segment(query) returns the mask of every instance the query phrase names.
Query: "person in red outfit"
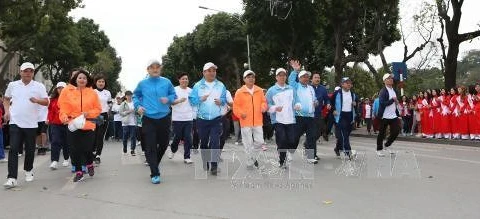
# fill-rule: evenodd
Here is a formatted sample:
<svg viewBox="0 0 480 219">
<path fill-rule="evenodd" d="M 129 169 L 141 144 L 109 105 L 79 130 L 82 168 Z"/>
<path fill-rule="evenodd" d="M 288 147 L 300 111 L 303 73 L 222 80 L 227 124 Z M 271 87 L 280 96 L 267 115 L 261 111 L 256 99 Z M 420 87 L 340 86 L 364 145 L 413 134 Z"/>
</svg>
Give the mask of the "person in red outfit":
<svg viewBox="0 0 480 219">
<path fill-rule="evenodd" d="M 470 113 L 468 105 L 468 100 L 466 87 L 465 86 L 461 86 L 457 88 L 458 92 L 458 94 L 454 101 L 456 104 L 456 110 L 457 124 L 458 132 L 460 135 L 462 139 L 469 139 L 469 129 L 468 131 L 469 126 L 468 121 L 469 123 L 468 117 L 469 113 Z"/>
<path fill-rule="evenodd" d="M 416 105 L 416 109 L 418 113 L 419 116 L 417 116 L 418 126 L 417 138 L 418 137 L 422 137 L 423 133 L 423 126 L 422 122 L 423 118 L 423 102 L 424 96 L 423 92 L 419 92 L 418 97 L 417 95 Z"/>
<path fill-rule="evenodd" d="M 451 88 L 450 93 L 450 110 L 451 112 L 450 121 L 452 133 L 452 139 L 460 139 L 460 135 L 458 127 L 459 125 L 459 111 L 457 107 L 457 101 L 458 93 L 456 88 Z"/>
<path fill-rule="evenodd" d="M 53 171 L 57 169 L 61 149 L 63 152 L 64 161 L 61 165 L 65 167 L 70 164 L 69 159 L 69 150 L 66 139 L 67 137 L 67 128 L 60 119 L 59 114 L 58 98 L 63 88 L 67 86 L 65 82 L 58 82 L 50 97 L 50 103 L 48 107 L 47 122 L 50 127 L 51 139 L 51 163 L 50 167 Z"/>
<path fill-rule="evenodd" d="M 421 103 L 422 105 L 422 110 L 421 108 L 422 116 L 421 120 L 422 128 L 422 132 L 423 136 L 421 137 L 429 138 L 433 138 L 433 113 L 431 107 L 431 94 L 428 93 L 430 92 L 424 92 L 424 97 Z"/>
<path fill-rule="evenodd" d="M 480 84 L 477 83 L 475 86 L 475 90 L 474 92 L 473 99 L 475 106 L 473 112 L 475 116 L 476 126 L 476 133 L 475 140 L 480 140 Z"/>
<path fill-rule="evenodd" d="M 440 113 L 440 122 L 438 132 L 439 132 L 441 136 L 440 138 L 444 138 L 449 139 L 451 138 L 451 127 L 450 118 L 451 114 L 450 107 L 450 96 L 447 94 L 445 89 L 441 89 L 440 91 L 440 95 L 438 98 L 440 105 L 439 111 Z"/>
<path fill-rule="evenodd" d="M 468 89 L 467 98 L 467 108 L 466 106 L 468 113 L 468 122 L 469 126 L 468 127 L 471 141 L 477 139 L 478 127 L 478 123 L 476 119 L 475 106 L 476 101 L 474 100 L 475 94 L 475 87 L 471 85 Z"/>
<path fill-rule="evenodd" d="M 440 91 L 435 89 L 433 89 L 432 92 L 431 108 L 433 115 L 433 119 L 432 121 L 433 125 L 433 129 L 434 137 L 439 139 L 442 138 L 442 135 L 440 131 L 441 116 L 440 112 L 441 108 L 441 102 L 439 98 L 439 95 Z"/>
</svg>

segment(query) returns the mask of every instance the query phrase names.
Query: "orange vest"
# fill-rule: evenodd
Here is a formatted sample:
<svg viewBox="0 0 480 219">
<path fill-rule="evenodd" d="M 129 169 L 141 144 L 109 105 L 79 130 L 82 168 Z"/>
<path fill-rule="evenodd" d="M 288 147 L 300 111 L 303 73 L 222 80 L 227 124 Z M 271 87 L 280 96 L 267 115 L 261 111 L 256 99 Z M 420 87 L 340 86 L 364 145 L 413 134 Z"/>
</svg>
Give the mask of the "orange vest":
<svg viewBox="0 0 480 219">
<path fill-rule="evenodd" d="M 253 96 L 249 91 L 245 85 L 236 91 L 234 99 L 233 108 L 233 113 L 239 118 L 240 126 L 245 127 L 263 126 L 263 118 L 262 111 L 265 111 L 267 108 L 267 104 L 266 99 L 263 93 L 263 89 L 255 85 L 254 84 L 253 91 Z M 247 118 L 242 118 L 243 113 Z"/>
<path fill-rule="evenodd" d="M 102 109 L 100 103 L 99 98 L 96 92 L 91 88 L 85 88 L 81 90 L 72 85 L 67 85 L 62 91 L 58 100 L 58 105 L 60 109 L 59 113 L 59 117 L 61 121 L 70 121 L 75 118 L 79 116 L 84 112 L 88 113 L 86 114 L 87 121 L 82 129 L 85 130 L 94 130 L 96 126 L 94 122 L 88 120 L 89 119 L 94 119 L 100 115 Z"/>
</svg>

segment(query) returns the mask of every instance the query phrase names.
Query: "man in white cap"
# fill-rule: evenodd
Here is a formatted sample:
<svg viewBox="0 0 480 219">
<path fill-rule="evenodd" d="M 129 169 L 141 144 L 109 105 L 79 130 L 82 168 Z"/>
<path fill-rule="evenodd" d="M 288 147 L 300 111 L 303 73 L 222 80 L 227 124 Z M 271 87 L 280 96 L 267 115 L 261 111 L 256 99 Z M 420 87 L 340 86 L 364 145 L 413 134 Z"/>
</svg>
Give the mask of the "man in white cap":
<svg viewBox="0 0 480 219">
<path fill-rule="evenodd" d="M 217 66 L 210 61 L 203 66 L 203 78 L 195 84 L 189 96 L 189 99 L 192 105 L 197 108 L 197 128 L 201 144 L 199 148 L 203 149 L 201 154 L 203 162 L 203 166 L 206 171 L 210 170 L 212 175 L 217 175 L 218 169 L 218 162 L 220 158 L 220 138 L 222 131 L 222 106 L 227 103 L 226 96 L 226 88 L 223 83 L 216 79 L 217 70 Z"/>
<path fill-rule="evenodd" d="M 169 143 L 171 120 L 170 111 L 170 107 L 176 98 L 175 90 L 170 80 L 161 76 L 161 63 L 157 60 L 150 60 L 147 66 L 147 70 L 149 77 L 139 82 L 133 93 L 134 108 L 137 113 L 142 116 L 142 133 L 144 134 L 145 148 L 145 155 L 151 171 L 150 177 L 153 184 L 158 184 L 161 182 L 159 165 Z"/>
<path fill-rule="evenodd" d="M 377 156 L 385 156 L 384 152 L 383 141 L 385 137 L 387 125 L 390 127 L 390 134 L 385 144 L 385 148 L 387 148 L 392 145 L 392 144 L 398 135 L 400 131 L 399 120 L 399 114 L 397 106 L 399 102 L 395 91 L 393 88 L 394 79 L 392 74 L 386 74 L 383 76 L 383 80 L 385 87 L 380 90 L 379 95 L 379 107 L 377 117 L 381 120 L 379 133 L 377 137 Z M 389 150 L 387 151 L 391 154 L 395 152 Z"/>
<path fill-rule="evenodd" d="M 296 150 L 296 145 L 294 145 L 295 139 L 295 114 L 293 109 L 294 93 L 293 89 L 290 85 L 286 84 L 287 76 L 287 71 L 282 68 L 278 68 L 275 73 L 276 84 L 271 87 L 267 90 L 266 96 L 268 107 L 268 112 L 270 113 L 271 123 L 273 124 L 275 132 L 275 139 L 277 146 L 277 150 L 279 153 L 279 160 L 280 168 L 287 169 L 288 163 L 286 162 L 287 152 L 292 153 Z"/>
<path fill-rule="evenodd" d="M 4 121 L 10 121 L 10 150 L 8 160 L 8 179 L 4 186 L 6 188 L 12 188 L 17 186 L 18 162 L 18 149 L 25 143 L 25 155 L 24 168 L 27 182 L 33 181 L 34 178 L 32 169 L 34 160 L 36 131 L 38 126 L 39 106 L 46 106 L 49 104 L 48 97 L 45 86 L 39 82 L 33 81 L 35 66 L 31 63 L 26 62 L 21 65 L 20 70 L 21 80 L 10 82 L 5 93 L 4 103 L 5 109 Z"/>
<path fill-rule="evenodd" d="M 334 104 L 332 105 L 333 113 L 335 120 L 336 125 L 335 128 L 335 134 L 337 139 L 336 146 L 334 150 L 337 156 L 340 157 L 340 149 L 344 152 L 346 158 L 350 160 L 353 156 L 349 139 L 352 128 L 352 124 L 354 123 L 356 114 L 355 109 L 357 100 L 357 96 L 351 91 L 352 83 L 351 79 L 347 77 L 341 79 L 341 89 L 335 92 L 332 98 Z"/>
<path fill-rule="evenodd" d="M 309 85 L 311 73 L 301 69 L 301 63 L 297 60 L 291 60 L 290 64 L 293 70 L 290 74 L 288 80 L 289 85 L 294 89 L 294 105 L 296 120 L 296 126 L 295 130 L 296 134 L 295 139 L 295 147 L 297 147 L 301 137 L 305 132 L 306 138 L 305 146 L 307 157 L 307 162 L 314 164 L 318 163 L 315 152 L 317 132 L 318 132 L 314 119 L 315 107 L 319 104 L 313 87 Z M 296 81 L 298 75 L 298 82 Z"/>
<path fill-rule="evenodd" d="M 233 112 L 239 119 L 241 128 L 242 140 L 247 156 L 246 164 L 248 169 L 252 169 L 254 166 L 258 167 L 259 165 L 257 159 L 259 153 L 264 142 L 263 135 L 263 114 L 267 109 L 267 104 L 262 88 L 255 85 L 255 72 L 248 70 L 243 73 L 243 78 L 245 85 L 240 88 L 236 91 L 233 106 Z"/>
</svg>

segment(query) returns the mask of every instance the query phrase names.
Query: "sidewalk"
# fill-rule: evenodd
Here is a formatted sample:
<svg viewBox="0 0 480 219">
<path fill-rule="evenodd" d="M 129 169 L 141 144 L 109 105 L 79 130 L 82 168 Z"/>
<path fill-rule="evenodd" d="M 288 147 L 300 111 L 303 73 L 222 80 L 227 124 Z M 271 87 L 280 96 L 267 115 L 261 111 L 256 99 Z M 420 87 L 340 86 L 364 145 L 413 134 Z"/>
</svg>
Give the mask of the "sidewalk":
<svg viewBox="0 0 480 219">
<path fill-rule="evenodd" d="M 397 138 L 398 141 L 416 142 L 423 143 L 441 144 L 448 145 L 457 146 L 461 146 L 480 147 L 480 142 L 478 141 L 466 140 L 462 140 L 440 139 L 433 139 L 421 138 L 413 136 L 403 136 L 400 134 Z M 377 134 L 373 134 L 373 130 L 371 135 L 367 134 L 366 126 L 357 129 L 352 131 L 351 136 L 358 137 L 373 138 L 377 139 Z"/>
</svg>

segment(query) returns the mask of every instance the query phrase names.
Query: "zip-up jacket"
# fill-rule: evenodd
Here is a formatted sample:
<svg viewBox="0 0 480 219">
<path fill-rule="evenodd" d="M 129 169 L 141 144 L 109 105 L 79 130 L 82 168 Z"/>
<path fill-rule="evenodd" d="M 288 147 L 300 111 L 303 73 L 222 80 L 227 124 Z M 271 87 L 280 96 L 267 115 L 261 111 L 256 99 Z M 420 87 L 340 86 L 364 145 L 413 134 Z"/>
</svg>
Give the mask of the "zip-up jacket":
<svg viewBox="0 0 480 219">
<path fill-rule="evenodd" d="M 254 84 L 253 91 L 253 96 L 249 91 L 245 85 L 236 91 L 233 104 L 233 112 L 239 119 L 241 127 L 248 127 L 263 126 L 263 118 L 262 111 L 265 111 L 267 109 L 267 105 L 265 97 L 263 94 L 263 89 L 255 85 Z M 246 114 L 246 118 L 242 118 L 242 114 Z"/>
<path fill-rule="evenodd" d="M 144 115 L 149 118 L 156 119 L 160 119 L 166 117 L 170 112 L 170 106 L 172 102 L 176 99 L 176 94 L 173 86 L 170 80 L 166 78 L 162 77 L 149 77 L 139 82 L 133 93 L 133 101 L 135 110 L 136 112 L 139 107 L 143 107 L 145 110 Z M 164 97 L 168 98 L 168 102 L 164 104 L 159 100 Z"/>
<path fill-rule="evenodd" d="M 52 98 L 54 99 L 50 99 L 50 102 L 48 106 L 48 112 L 47 119 L 50 125 L 51 124 L 58 125 L 62 125 L 62 123 L 59 116 L 60 110 L 58 104 L 58 98 Z"/>
<path fill-rule="evenodd" d="M 97 93 L 93 89 L 88 87 L 83 89 L 78 89 L 74 86 L 68 84 L 62 91 L 58 100 L 58 105 L 60 109 L 59 113 L 59 117 L 61 121 L 69 121 L 81 115 L 83 111 L 87 113 L 86 118 L 87 120 L 82 130 L 94 130 L 96 126 L 94 122 L 91 121 L 99 116 L 101 112 L 101 107 L 99 99 Z"/>
<path fill-rule="evenodd" d="M 300 110 L 294 112 L 296 116 L 307 117 L 314 117 L 315 109 L 315 103 L 317 99 L 314 89 L 311 85 L 304 85 L 298 82 L 297 81 L 298 71 L 297 73 L 295 70 L 290 73 L 288 80 L 288 84 L 294 89 L 294 105 L 300 104 Z"/>
<path fill-rule="evenodd" d="M 337 123 L 340 121 L 343 103 L 343 89 L 339 89 L 338 91 L 334 92 L 333 97 L 333 101 L 334 99 L 335 103 L 332 108 L 334 108 L 332 109 L 338 113 L 335 115 L 334 116 L 336 124 Z M 351 123 L 353 123 L 355 120 L 356 115 L 356 111 L 355 107 L 352 106 L 352 119 Z M 352 96 L 352 103 L 355 103 L 359 101 L 357 101 L 357 97 L 351 90 L 350 92 Z"/>
<path fill-rule="evenodd" d="M 379 104 L 378 115 L 377 115 L 381 120 L 383 117 L 383 115 L 386 107 L 391 105 L 396 103 L 395 102 L 393 99 L 390 99 L 390 96 L 386 87 L 384 87 L 380 90 L 379 95 Z M 395 108 L 395 112 L 397 117 L 399 117 L 400 116 L 397 108 Z"/>
<path fill-rule="evenodd" d="M 204 120 L 212 120 L 223 115 L 221 113 L 222 106 L 226 104 L 226 88 L 223 83 L 215 79 L 213 83 L 213 87 L 211 89 L 206 85 L 205 79 L 202 79 L 196 83 L 193 87 L 192 91 L 189 96 L 189 100 L 193 107 L 197 107 L 197 118 Z M 221 105 L 219 106 L 215 104 L 214 99 L 218 99 L 221 101 Z M 206 95 L 209 95 L 207 99 L 204 101 L 201 100 L 201 98 Z"/>
<path fill-rule="evenodd" d="M 285 87 L 280 87 L 277 83 L 275 85 L 269 88 L 266 94 L 266 96 L 268 107 L 268 111 L 270 114 L 271 123 L 274 124 L 278 123 L 283 124 L 292 124 L 296 123 L 295 114 L 293 108 L 294 97 L 293 93 L 293 88 L 289 85 L 285 84 Z M 279 105 L 283 107 L 281 112 L 277 112 L 276 109 Z"/>
</svg>

